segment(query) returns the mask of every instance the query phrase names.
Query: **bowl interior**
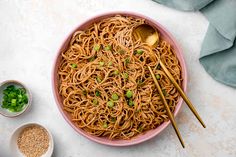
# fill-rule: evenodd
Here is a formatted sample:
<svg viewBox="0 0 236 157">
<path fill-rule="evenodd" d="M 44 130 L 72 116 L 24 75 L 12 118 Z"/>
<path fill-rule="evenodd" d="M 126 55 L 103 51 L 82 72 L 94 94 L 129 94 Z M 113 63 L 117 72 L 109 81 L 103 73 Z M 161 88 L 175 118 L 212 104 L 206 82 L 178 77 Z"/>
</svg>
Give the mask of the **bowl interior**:
<svg viewBox="0 0 236 157">
<path fill-rule="evenodd" d="M 10 140 L 10 148 L 12 151 L 12 155 L 15 156 L 20 157 L 24 157 L 24 156 L 20 151 L 17 145 L 17 140 L 19 136 L 23 129 L 27 128 L 27 127 L 35 125 L 39 126 L 43 128 L 47 131 L 49 138 L 49 145 L 48 149 L 46 153 L 41 156 L 44 157 L 51 157 L 51 156 L 53 152 L 54 145 L 52 136 L 48 129 L 47 129 L 41 125 L 36 123 L 28 123 L 30 124 L 25 124 L 16 129 L 13 133 Z"/>
<path fill-rule="evenodd" d="M 8 86 L 13 85 L 18 88 L 25 88 L 26 90 L 26 94 L 28 98 L 28 103 L 26 104 L 25 105 L 22 111 L 18 112 L 12 112 L 8 110 L 3 108 L 0 105 L 0 113 L 5 116 L 10 117 L 14 117 L 19 115 L 23 113 L 31 104 L 31 95 L 29 90 L 21 83 L 17 81 L 11 80 L 10 81 L 6 81 L 1 84 L 0 87 L 0 104 L 2 105 L 3 98 L 4 94 L 3 95 L 4 88 L 5 90 Z"/>
<path fill-rule="evenodd" d="M 172 36 L 168 32 L 164 27 L 157 22 L 145 16 L 139 14 L 127 12 L 112 12 L 114 13 L 102 14 L 104 15 L 99 15 L 90 19 L 83 23 L 79 26 L 68 36 L 59 50 L 59 51 L 56 58 L 52 75 L 52 79 L 53 91 L 55 99 L 59 109 L 63 116 L 70 125 L 78 132 L 89 139 L 102 144 L 114 146 L 125 146 L 137 144 L 145 141 L 155 136 L 161 132 L 170 122 L 165 122 L 159 126 L 155 129 L 148 131 L 133 138 L 129 140 L 109 140 L 108 138 L 102 137 L 97 137 L 89 134 L 84 131 L 76 126 L 76 124 L 72 122 L 69 114 L 63 110 L 62 98 L 61 97 L 58 92 L 58 88 L 59 84 L 58 77 L 57 73 L 59 64 L 61 60 L 62 59 L 60 54 L 67 49 L 69 43 L 72 36 L 75 31 L 79 30 L 83 30 L 87 28 L 94 23 L 95 23 L 103 19 L 114 16 L 118 14 L 124 16 L 130 16 L 136 18 L 142 18 L 146 20 L 146 22 L 155 28 L 160 32 L 161 36 L 161 38 L 169 42 L 175 51 L 176 54 L 182 68 L 182 74 L 183 80 L 182 84 L 182 88 L 186 93 L 187 79 L 186 68 L 185 64 L 180 47 L 179 46 Z M 176 115 L 180 109 L 183 100 L 181 98 L 176 106 L 174 114 L 176 117 Z"/>
</svg>

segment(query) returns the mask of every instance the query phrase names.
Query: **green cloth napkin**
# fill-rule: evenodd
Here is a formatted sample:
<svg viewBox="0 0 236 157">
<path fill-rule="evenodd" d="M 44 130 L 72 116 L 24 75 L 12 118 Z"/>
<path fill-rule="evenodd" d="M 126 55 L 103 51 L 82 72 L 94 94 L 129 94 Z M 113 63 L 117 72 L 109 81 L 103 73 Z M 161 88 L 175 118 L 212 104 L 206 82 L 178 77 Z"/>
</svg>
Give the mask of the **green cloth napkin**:
<svg viewBox="0 0 236 157">
<path fill-rule="evenodd" d="M 209 26 L 202 45 L 200 56 L 200 62 L 208 73 L 216 80 L 221 82 L 225 84 L 236 88 L 236 44 L 235 40 L 236 36 L 236 0 L 153 0 L 170 7 L 185 11 L 191 11 L 200 10 L 205 16 L 209 21 Z"/>
</svg>

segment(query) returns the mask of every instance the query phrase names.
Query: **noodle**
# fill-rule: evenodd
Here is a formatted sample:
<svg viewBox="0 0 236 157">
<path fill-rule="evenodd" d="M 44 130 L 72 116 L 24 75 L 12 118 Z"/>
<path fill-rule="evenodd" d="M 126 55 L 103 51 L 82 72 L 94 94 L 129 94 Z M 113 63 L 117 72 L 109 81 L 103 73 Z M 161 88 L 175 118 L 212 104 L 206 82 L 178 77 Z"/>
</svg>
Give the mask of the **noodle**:
<svg viewBox="0 0 236 157">
<path fill-rule="evenodd" d="M 159 82 L 168 104 L 173 113 L 179 98 L 179 94 L 158 64 L 158 58 L 162 58 L 161 59 L 180 86 L 182 81 L 180 64 L 173 50 L 170 45 L 162 39 L 156 48 L 152 49 L 147 44 L 140 41 L 134 42 L 132 38 L 132 30 L 139 25 L 145 23 L 144 19 L 135 18 L 116 15 L 116 16 L 104 19 L 99 22 L 94 24 L 84 31 L 79 31 L 75 32 L 66 51 L 61 53 L 62 57 L 58 70 L 59 84 L 59 92 L 62 97 L 64 110 L 69 113 L 71 119 L 76 126 L 91 134 L 98 136 L 105 136 L 111 139 L 129 139 L 143 132 L 156 128 L 164 122 L 168 120 L 168 116 L 148 69 L 146 65 L 151 67 L 159 80 Z"/>
</svg>

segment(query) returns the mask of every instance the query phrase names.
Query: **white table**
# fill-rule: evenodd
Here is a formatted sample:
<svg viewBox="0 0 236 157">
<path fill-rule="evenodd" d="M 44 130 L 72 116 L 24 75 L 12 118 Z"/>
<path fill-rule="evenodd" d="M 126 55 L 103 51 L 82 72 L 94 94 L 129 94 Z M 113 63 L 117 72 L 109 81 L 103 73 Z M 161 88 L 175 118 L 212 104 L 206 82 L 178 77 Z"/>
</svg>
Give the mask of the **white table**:
<svg viewBox="0 0 236 157">
<path fill-rule="evenodd" d="M 146 156 L 161 157 L 228 157 L 236 157 L 236 90 L 221 84 L 212 79 L 204 70 L 198 61 L 201 45 L 209 22 L 199 13 L 190 13 L 177 11 L 148 0 L 115 0 L 111 1 L 103 0 L 72 0 L 68 1 L 58 0 L 0 0 L 0 81 L 11 79 L 19 80 L 26 84 L 31 90 L 33 95 L 33 105 L 29 112 L 19 117 L 13 119 L 0 116 L 0 157 L 10 157 L 10 151 L 8 145 L 10 136 L 13 130 L 23 123 L 36 122 L 43 124 L 50 129 L 54 137 L 55 145 L 54 157 L 101 157 L 105 156 L 110 157 L 142 157 Z M 184 103 L 180 113 L 176 118 L 178 125 L 187 147 L 183 150 L 171 126 L 170 126 L 158 136 L 142 144 L 135 146 L 122 148 L 105 146 L 93 142 L 76 133 L 65 121 L 57 108 L 52 94 L 51 83 L 51 73 L 53 61 L 59 47 L 68 33 L 83 21 L 92 16 L 101 13 L 113 10 L 117 10 L 134 11 L 148 16 L 158 21 L 170 31 L 176 38 L 182 47 L 184 55 L 188 68 L 188 94 L 208 127 L 204 130 Z"/>
</svg>

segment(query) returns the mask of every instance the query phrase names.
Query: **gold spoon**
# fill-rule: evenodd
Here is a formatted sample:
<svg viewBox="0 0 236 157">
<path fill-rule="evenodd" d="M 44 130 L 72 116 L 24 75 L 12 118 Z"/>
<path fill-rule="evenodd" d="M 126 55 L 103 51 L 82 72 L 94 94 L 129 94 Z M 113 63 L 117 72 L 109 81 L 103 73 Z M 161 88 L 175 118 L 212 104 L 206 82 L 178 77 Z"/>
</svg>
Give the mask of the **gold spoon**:
<svg viewBox="0 0 236 157">
<path fill-rule="evenodd" d="M 135 40 L 137 40 L 141 39 L 141 41 L 146 43 L 150 46 L 152 47 L 156 47 L 159 42 L 159 36 L 157 31 L 151 26 L 147 24 L 141 24 L 134 29 L 132 34 Z M 160 59 L 159 60 L 160 64 L 166 74 L 170 80 L 176 88 L 188 106 L 198 120 L 204 128 L 206 127 L 200 116 L 196 110 L 191 102 L 178 84 L 175 80 L 174 78 L 168 70 L 165 65 L 165 63 L 164 65 Z"/>
<path fill-rule="evenodd" d="M 133 35 L 136 40 L 141 39 L 142 42 L 145 42 L 152 46 L 157 44 L 159 40 L 159 38 L 158 34 L 154 29 L 153 31 L 152 27 L 146 24 L 142 24 L 135 29 L 134 28 Z M 166 101 L 165 97 L 157 80 L 150 66 L 148 66 L 148 68 L 150 72 L 156 86 L 159 94 L 167 112 L 167 114 L 175 131 L 180 142 L 183 148 L 185 148 L 185 146 L 182 138 L 176 123 L 173 115 L 171 112 L 169 107 Z M 140 33 L 141 32 L 143 33 Z"/>
<path fill-rule="evenodd" d="M 149 25 L 147 24 L 142 24 L 137 27 L 136 27 L 132 33 L 135 38 L 135 40 L 139 40 L 137 39 L 141 38 L 141 41 L 146 43 L 152 47 L 157 45 L 159 41 L 159 37 L 158 32 Z"/>
</svg>

